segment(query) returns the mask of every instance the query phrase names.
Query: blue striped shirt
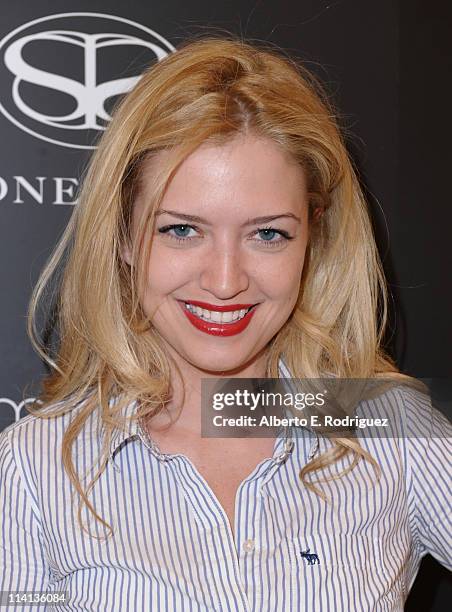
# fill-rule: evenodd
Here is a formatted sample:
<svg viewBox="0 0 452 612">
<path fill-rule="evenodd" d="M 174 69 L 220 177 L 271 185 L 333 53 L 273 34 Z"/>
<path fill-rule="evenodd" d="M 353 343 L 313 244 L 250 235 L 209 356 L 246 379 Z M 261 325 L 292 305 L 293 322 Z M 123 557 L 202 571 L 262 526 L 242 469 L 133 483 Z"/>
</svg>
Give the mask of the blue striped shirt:
<svg viewBox="0 0 452 612">
<path fill-rule="evenodd" d="M 116 431 L 111 443 L 110 458 L 90 497 L 98 513 L 114 527 L 114 538 L 97 540 L 80 531 L 77 519 L 77 504 L 71 500 L 72 488 L 61 461 L 61 440 L 71 417 L 70 413 L 50 420 L 27 416 L 0 434 L 0 590 L 69 591 L 71 602 L 51 609 L 70 611 L 117 611 L 186 612 L 397 611 L 401 611 L 424 555 L 430 553 L 442 564 L 451 567 L 450 477 L 451 428 L 447 420 L 419 393 L 401 386 L 386 393 L 384 401 L 398 408 L 423 434 L 421 438 L 362 438 L 361 443 L 382 466 L 379 481 L 369 461 L 360 461 L 347 475 L 322 485 L 327 501 L 307 489 L 299 479 L 300 469 L 332 443 L 304 427 L 276 438 L 273 455 L 260 463 L 239 486 L 236 496 L 234 538 L 226 514 L 207 483 L 186 455 L 161 453 L 134 421 L 126 432 Z M 91 415 L 75 443 L 73 453 L 77 473 L 92 475 L 89 471 L 102 449 L 102 434 L 96 414 Z M 82 517 L 96 536 L 106 535 L 106 531 L 84 507 Z M 325 472 L 332 477 L 352 460 L 346 457 Z M 125 410 L 131 415 L 136 407 L 134 402 Z M 43 610 L 51 607 L 35 605 L 31 610 Z"/>
</svg>

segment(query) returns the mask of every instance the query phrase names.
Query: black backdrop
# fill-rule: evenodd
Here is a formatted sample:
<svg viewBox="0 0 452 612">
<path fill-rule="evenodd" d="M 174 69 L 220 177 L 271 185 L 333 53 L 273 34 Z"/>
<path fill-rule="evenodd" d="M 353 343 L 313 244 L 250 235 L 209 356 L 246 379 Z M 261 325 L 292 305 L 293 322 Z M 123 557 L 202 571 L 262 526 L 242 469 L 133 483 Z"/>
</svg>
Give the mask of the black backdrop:
<svg viewBox="0 0 452 612">
<path fill-rule="evenodd" d="M 0 161 L 0 280 L 2 289 L 0 307 L 0 429 L 26 413 L 23 402 L 35 394 L 44 371 L 25 334 L 25 315 L 30 292 L 40 270 L 73 211 L 77 180 L 90 155 L 89 145 L 98 132 L 89 109 L 80 109 L 79 117 L 56 127 L 48 116 L 72 113 L 75 101 L 64 94 L 64 84 L 55 82 L 51 90 L 40 85 L 52 83 L 52 75 L 64 76 L 85 86 L 85 98 L 81 90 L 79 102 L 89 97 L 87 69 L 77 35 L 68 43 L 42 34 L 62 25 L 77 32 L 111 32 L 141 38 L 144 46 L 130 45 L 126 51 L 106 46 L 98 55 L 97 82 L 139 75 L 140 69 L 158 53 L 169 53 L 172 47 L 196 33 L 230 31 L 248 38 L 272 42 L 304 60 L 323 81 L 339 109 L 342 124 L 349 134 L 348 143 L 368 195 L 379 245 L 392 294 L 391 326 L 388 341 L 399 366 L 406 372 L 423 378 L 451 376 L 451 335 L 450 236 L 452 216 L 448 190 L 451 162 L 447 121 L 452 102 L 449 84 L 451 3 L 397 0 L 299 0 L 291 2 L 236 0 L 217 2 L 194 0 L 154 2 L 107 0 L 25 0 L 0 5 Z M 442 611 L 452 599 L 450 575 L 431 559 L 425 560 L 406 609 Z M 46 71 L 48 78 L 30 75 L 28 65 Z M 72 127 L 83 120 L 92 121 L 84 131 Z M 72 15 L 76 13 L 102 13 L 104 17 Z M 14 98 L 14 78 L 22 80 Z M 18 51 L 22 52 L 24 63 L 18 63 Z M 48 16 L 65 13 L 55 21 Z M 25 45 L 24 36 L 33 37 Z"/>
</svg>

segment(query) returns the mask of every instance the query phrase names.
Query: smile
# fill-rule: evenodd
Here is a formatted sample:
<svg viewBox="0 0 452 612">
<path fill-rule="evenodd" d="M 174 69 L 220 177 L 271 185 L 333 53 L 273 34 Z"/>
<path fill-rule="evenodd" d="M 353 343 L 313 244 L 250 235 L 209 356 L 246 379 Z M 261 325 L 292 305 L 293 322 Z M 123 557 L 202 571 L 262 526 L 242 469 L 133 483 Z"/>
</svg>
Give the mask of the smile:
<svg viewBox="0 0 452 612">
<path fill-rule="evenodd" d="M 192 325 L 202 332 L 219 336 L 228 336 L 235 335 L 244 331 L 250 322 L 255 310 L 256 304 L 236 304 L 228 306 L 218 306 L 196 301 L 190 302 L 179 301 L 180 304 L 185 314 Z"/>
<path fill-rule="evenodd" d="M 185 303 L 186 308 L 191 312 L 200 318 L 206 321 L 211 321 L 215 323 L 225 323 L 229 324 L 235 321 L 242 319 L 250 309 L 251 307 L 246 309 L 242 309 L 231 311 L 221 312 L 213 310 L 209 310 L 195 306 L 189 303 Z"/>
</svg>

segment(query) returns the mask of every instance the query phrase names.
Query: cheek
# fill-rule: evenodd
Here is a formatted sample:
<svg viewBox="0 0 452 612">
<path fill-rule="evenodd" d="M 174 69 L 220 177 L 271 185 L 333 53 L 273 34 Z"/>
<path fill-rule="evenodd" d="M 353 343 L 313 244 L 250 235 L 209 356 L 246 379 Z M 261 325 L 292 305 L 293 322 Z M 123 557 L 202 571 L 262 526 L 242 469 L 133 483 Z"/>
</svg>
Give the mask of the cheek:
<svg viewBox="0 0 452 612">
<path fill-rule="evenodd" d="M 274 265 L 275 262 L 268 266 L 262 265 L 259 270 L 259 274 L 261 286 L 265 288 L 267 295 L 283 302 L 291 301 L 297 297 L 299 291 L 303 269 L 304 259 L 304 252 L 298 255 L 295 254 L 289 258 L 282 258 L 278 265 Z"/>
<path fill-rule="evenodd" d="M 176 288 L 185 283 L 193 276 L 194 268 L 194 264 L 186 257 L 182 257 L 180 250 L 162 249 L 157 245 L 152 248 L 147 269 L 146 285 L 149 289 L 153 288 L 153 293 L 158 294 L 161 296 L 171 292 Z"/>
</svg>

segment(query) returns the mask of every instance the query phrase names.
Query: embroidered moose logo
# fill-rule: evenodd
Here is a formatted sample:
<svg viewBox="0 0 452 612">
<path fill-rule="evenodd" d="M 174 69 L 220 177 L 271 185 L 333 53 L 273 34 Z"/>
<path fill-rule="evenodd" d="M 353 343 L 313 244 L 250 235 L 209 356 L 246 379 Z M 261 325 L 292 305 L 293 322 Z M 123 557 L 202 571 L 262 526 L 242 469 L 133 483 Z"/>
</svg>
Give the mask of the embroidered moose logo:
<svg viewBox="0 0 452 612">
<path fill-rule="evenodd" d="M 300 551 L 301 557 L 305 559 L 306 560 L 308 565 L 320 564 L 319 558 L 317 554 L 313 553 L 310 553 L 310 549 L 309 548 L 305 551 Z"/>
</svg>

